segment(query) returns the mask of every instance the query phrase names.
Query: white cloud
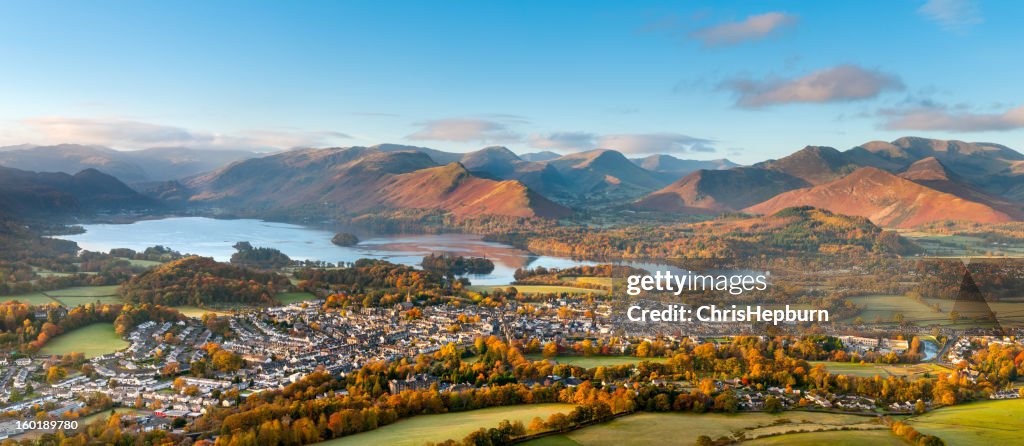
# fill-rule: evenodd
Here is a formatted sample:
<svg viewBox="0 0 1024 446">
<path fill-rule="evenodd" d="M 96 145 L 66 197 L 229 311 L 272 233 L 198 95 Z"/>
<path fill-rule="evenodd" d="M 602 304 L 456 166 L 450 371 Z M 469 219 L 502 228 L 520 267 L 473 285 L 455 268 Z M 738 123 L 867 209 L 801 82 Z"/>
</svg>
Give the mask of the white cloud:
<svg viewBox="0 0 1024 446">
<path fill-rule="evenodd" d="M 599 147 L 612 149 L 629 154 L 653 154 L 657 153 L 668 154 L 675 154 L 701 152 L 714 152 L 713 141 L 708 139 L 698 138 L 676 133 L 650 133 L 648 134 L 614 134 L 601 137 L 598 142 Z"/>
<path fill-rule="evenodd" d="M 928 0 L 917 10 L 919 14 L 934 22 L 947 31 L 962 32 L 973 26 L 983 23 L 983 19 L 976 1 L 972 0 Z"/>
<path fill-rule="evenodd" d="M 969 132 L 1002 131 L 1024 128 L 1024 106 L 1020 106 L 1001 113 L 978 113 L 961 110 L 954 110 L 941 106 L 921 106 L 907 109 L 885 109 L 878 113 L 885 118 L 882 127 L 889 130 L 912 130 Z"/>
<path fill-rule="evenodd" d="M 497 121 L 473 118 L 451 118 L 428 121 L 421 123 L 422 129 L 406 137 L 410 140 L 429 140 L 467 142 L 505 142 L 516 141 L 520 139 L 519 135 L 509 130 L 505 124 Z"/>
<path fill-rule="evenodd" d="M 770 12 L 764 14 L 748 16 L 744 21 L 724 23 L 698 30 L 690 34 L 691 37 L 700 41 L 706 46 L 721 46 L 734 45 L 746 42 L 760 40 L 793 26 L 798 22 L 798 16 L 779 12 Z"/>
<path fill-rule="evenodd" d="M 902 90 L 905 86 L 897 76 L 852 65 L 840 65 L 835 67 L 819 70 L 802 77 L 783 79 L 756 80 L 748 79 L 734 79 L 723 82 L 720 86 L 737 94 L 737 106 L 750 108 L 789 103 L 819 103 L 849 101 L 873 98 L 888 90 Z"/>
<path fill-rule="evenodd" d="M 590 149 L 595 147 L 595 135 L 590 133 L 582 132 L 552 132 L 550 133 L 540 133 L 531 135 L 528 141 L 531 147 L 544 149 L 565 150 L 581 150 Z"/>
<path fill-rule="evenodd" d="M 195 148 L 212 148 L 255 150 L 264 151 L 304 146 L 320 146 L 333 144 L 338 140 L 351 138 L 344 133 L 329 131 L 249 130 L 229 134 L 191 130 L 181 127 L 117 118 L 81 118 L 57 116 L 27 118 L 20 121 L 25 130 L 20 137 L 26 142 L 37 144 L 55 144 L 68 143 L 106 146 L 121 149 L 135 149 L 176 146 Z"/>
</svg>

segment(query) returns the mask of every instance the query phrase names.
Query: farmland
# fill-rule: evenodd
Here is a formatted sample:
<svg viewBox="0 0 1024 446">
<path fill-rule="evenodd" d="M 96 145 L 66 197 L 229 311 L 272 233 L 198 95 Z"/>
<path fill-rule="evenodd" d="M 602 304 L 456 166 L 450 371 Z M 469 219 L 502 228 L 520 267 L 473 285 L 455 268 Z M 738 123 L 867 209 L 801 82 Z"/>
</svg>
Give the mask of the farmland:
<svg viewBox="0 0 1024 446">
<path fill-rule="evenodd" d="M 655 444 L 689 446 L 695 444 L 698 437 L 705 435 L 713 439 L 741 434 L 746 438 L 775 435 L 790 431 L 821 431 L 847 429 L 868 430 L 873 434 L 878 430 L 885 430 L 886 436 L 892 436 L 885 427 L 870 417 L 837 414 L 802 412 L 789 412 L 776 415 L 762 413 L 726 414 L 640 413 L 619 418 L 603 424 L 588 427 L 564 434 L 545 437 L 525 444 L 533 446 L 572 444 L 585 445 Z M 769 438 L 789 438 L 789 434 Z M 856 435 L 849 432 L 844 433 L 851 437 Z M 785 442 L 768 444 L 790 444 Z"/>
<path fill-rule="evenodd" d="M 929 363 L 913 364 L 889 364 L 834 362 L 833 361 L 811 361 L 811 365 L 823 364 L 830 373 L 835 374 L 847 375 L 861 377 L 887 376 L 908 377 L 920 377 L 926 374 L 934 376 L 940 373 L 950 373 L 951 370 L 938 365 Z"/>
<path fill-rule="evenodd" d="M 574 405 L 553 403 L 490 408 L 471 411 L 432 415 L 423 415 L 410 418 L 371 431 L 316 444 L 323 446 L 352 446 L 385 444 L 395 446 L 410 446 L 433 442 L 437 443 L 449 439 L 460 441 L 468 434 L 480 428 L 496 427 L 502 420 L 520 421 L 527 426 L 534 417 L 546 418 L 555 413 L 569 413 Z"/>
<path fill-rule="evenodd" d="M 943 408 L 907 419 L 908 423 L 920 432 L 940 437 L 950 445 L 992 445 L 1017 444 L 1024 433 L 1024 425 L 1021 421 L 1024 417 L 1024 399 L 985 401 Z"/>
<path fill-rule="evenodd" d="M 119 337 L 115 332 L 113 324 L 109 323 L 95 323 L 56 337 L 48 342 L 39 353 L 50 355 L 62 355 L 74 352 L 82 353 L 88 358 L 105 355 L 127 347 L 128 343 Z"/>
<path fill-rule="evenodd" d="M 600 366 L 617 366 L 627 364 L 636 364 L 644 361 L 657 362 L 665 362 L 668 358 L 642 358 L 629 356 L 558 356 L 553 358 L 557 363 L 575 366 L 585 368 L 592 368 Z M 529 360 L 536 361 L 548 358 L 535 354 L 525 355 Z"/>
</svg>

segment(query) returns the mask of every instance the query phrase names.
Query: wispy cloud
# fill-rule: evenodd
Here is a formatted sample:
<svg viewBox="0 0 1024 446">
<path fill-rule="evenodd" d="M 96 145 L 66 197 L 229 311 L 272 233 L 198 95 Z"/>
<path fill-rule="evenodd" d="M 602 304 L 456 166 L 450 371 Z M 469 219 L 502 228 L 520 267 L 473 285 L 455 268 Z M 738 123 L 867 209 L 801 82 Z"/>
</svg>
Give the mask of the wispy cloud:
<svg viewBox="0 0 1024 446">
<path fill-rule="evenodd" d="M 819 70 L 801 77 L 791 78 L 773 78 L 762 80 L 739 78 L 728 80 L 720 84 L 721 88 L 733 91 L 737 96 L 736 105 L 740 107 L 753 108 L 790 103 L 821 103 L 851 101 L 873 98 L 888 90 L 895 91 L 904 89 L 904 85 L 898 76 L 853 65 L 840 65 L 835 67 Z"/>
<path fill-rule="evenodd" d="M 1000 113 L 979 113 L 965 110 L 961 107 L 950 108 L 945 106 L 933 104 L 901 109 L 883 109 L 878 114 L 883 117 L 882 128 L 889 130 L 953 131 L 964 132 L 1004 131 L 1024 128 L 1024 106 L 1013 108 Z"/>
<path fill-rule="evenodd" d="M 959 32 L 963 32 L 973 26 L 983 23 L 983 19 L 977 2 L 973 0 L 927 0 L 922 6 L 918 8 L 917 12 L 930 20 L 936 22 L 939 26 L 948 31 Z"/>
<path fill-rule="evenodd" d="M 598 141 L 598 147 L 613 149 L 628 154 L 652 154 L 656 153 L 671 154 L 676 154 L 700 152 L 714 152 L 713 141 L 708 139 L 694 137 L 677 133 L 646 133 L 644 134 L 615 134 L 602 136 Z"/>
<path fill-rule="evenodd" d="M 595 134 L 584 132 L 552 132 L 550 133 L 539 133 L 530 135 L 528 142 L 531 147 L 544 149 L 563 150 L 582 150 L 595 148 Z"/>
<path fill-rule="evenodd" d="M 26 118 L 19 122 L 26 128 L 23 137 L 28 142 L 39 144 L 49 144 L 70 143 L 107 146 L 122 149 L 177 146 L 196 148 L 211 148 L 257 150 L 272 150 L 296 147 L 320 146 L 333 144 L 342 139 L 350 139 L 349 135 L 334 131 L 254 130 L 249 130 L 232 133 L 222 133 L 192 130 L 180 127 L 119 118 L 82 118 L 59 116 Z"/>
<path fill-rule="evenodd" d="M 408 139 L 465 142 L 510 142 L 520 140 L 520 136 L 509 129 L 505 123 L 494 120 L 474 118 L 450 118 L 428 121 L 420 123 L 421 130 L 407 136 Z"/>
<path fill-rule="evenodd" d="M 760 40 L 779 33 L 787 28 L 794 26 L 799 20 L 798 16 L 781 12 L 770 12 L 765 14 L 753 15 L 741 21 L 724 23 L 704 28 L 690 33 L 690 37 L 700 41 L 705 46 L 725 46 L 734 45 L 746 42 Z"/>
</svg>

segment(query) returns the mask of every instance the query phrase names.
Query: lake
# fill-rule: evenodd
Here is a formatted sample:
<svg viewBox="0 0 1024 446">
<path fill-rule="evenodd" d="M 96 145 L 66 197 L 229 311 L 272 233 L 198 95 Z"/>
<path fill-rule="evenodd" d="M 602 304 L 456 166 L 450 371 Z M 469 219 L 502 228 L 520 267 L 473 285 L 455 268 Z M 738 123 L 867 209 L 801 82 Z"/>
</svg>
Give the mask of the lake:
<svg viewBox="0 0 1024 446">
<path fill-rule="evenodd" d="M 479 235 L 459 234 L 370 236 L 351 248 L 331 244 L 332 232 L 291 224 L 249 219 L 216 219 L 201 217 L 178 217 L 154 220 L 145 220 L 127 224 L 85 224 L 85 233 L 58 237 L 76 242 L 83 250 L 106 252 L 113 248 L 128 248 L 139 251 L 155 245 L 160 245 L 185 253 L 211 257 L 219 261 L 228 261 L 235 250 L 231 246 L 240 241 L 247 241 L 257 247 L 275 248 L 295 260 L 317 260 L 331 262 L 353 262 L 362 258 L 384 259 L 395 263 L 419 267 L 423 257 L 431 253 L 450 253 L 456 255 L 488 258 L 494 262 L 495 268 L 491 274 L 467 276 L 474 285 L 503 285 L 512 283 L 514 271 L 518 268 L 546 267 L 563 268 L 596 263 L 552 256 L 535 255 L 523 250 L 503 244 L 483 241 Z"/>
</svg>

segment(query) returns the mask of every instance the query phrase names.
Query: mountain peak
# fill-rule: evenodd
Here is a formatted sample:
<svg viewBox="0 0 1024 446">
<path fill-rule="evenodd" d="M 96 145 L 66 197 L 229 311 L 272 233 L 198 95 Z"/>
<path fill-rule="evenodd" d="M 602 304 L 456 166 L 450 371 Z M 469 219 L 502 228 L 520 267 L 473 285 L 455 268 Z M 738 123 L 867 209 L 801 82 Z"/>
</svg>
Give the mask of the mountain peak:
<svg viewBox="0 0 1024 446">
<path fill-rule="evenodd" d="M 756 164 L 755 167 L 778 171 L 806 181 L 812 184 L 820 184 L 837 179 L 853 170 L 854 166 L 842 153 L 832 147 L 822 146 L 807 146 L 802 149 L 781 159 L 768 161 Z"/>
<path fill-rule="evenodd" d="M 914 163 L 903 172 L 899 176 L 909 180 L 918 181 L 945 180 L 951 180 L 952 175 L 945 165 L 935 157 L 927 157 Z"/>
</svg>

